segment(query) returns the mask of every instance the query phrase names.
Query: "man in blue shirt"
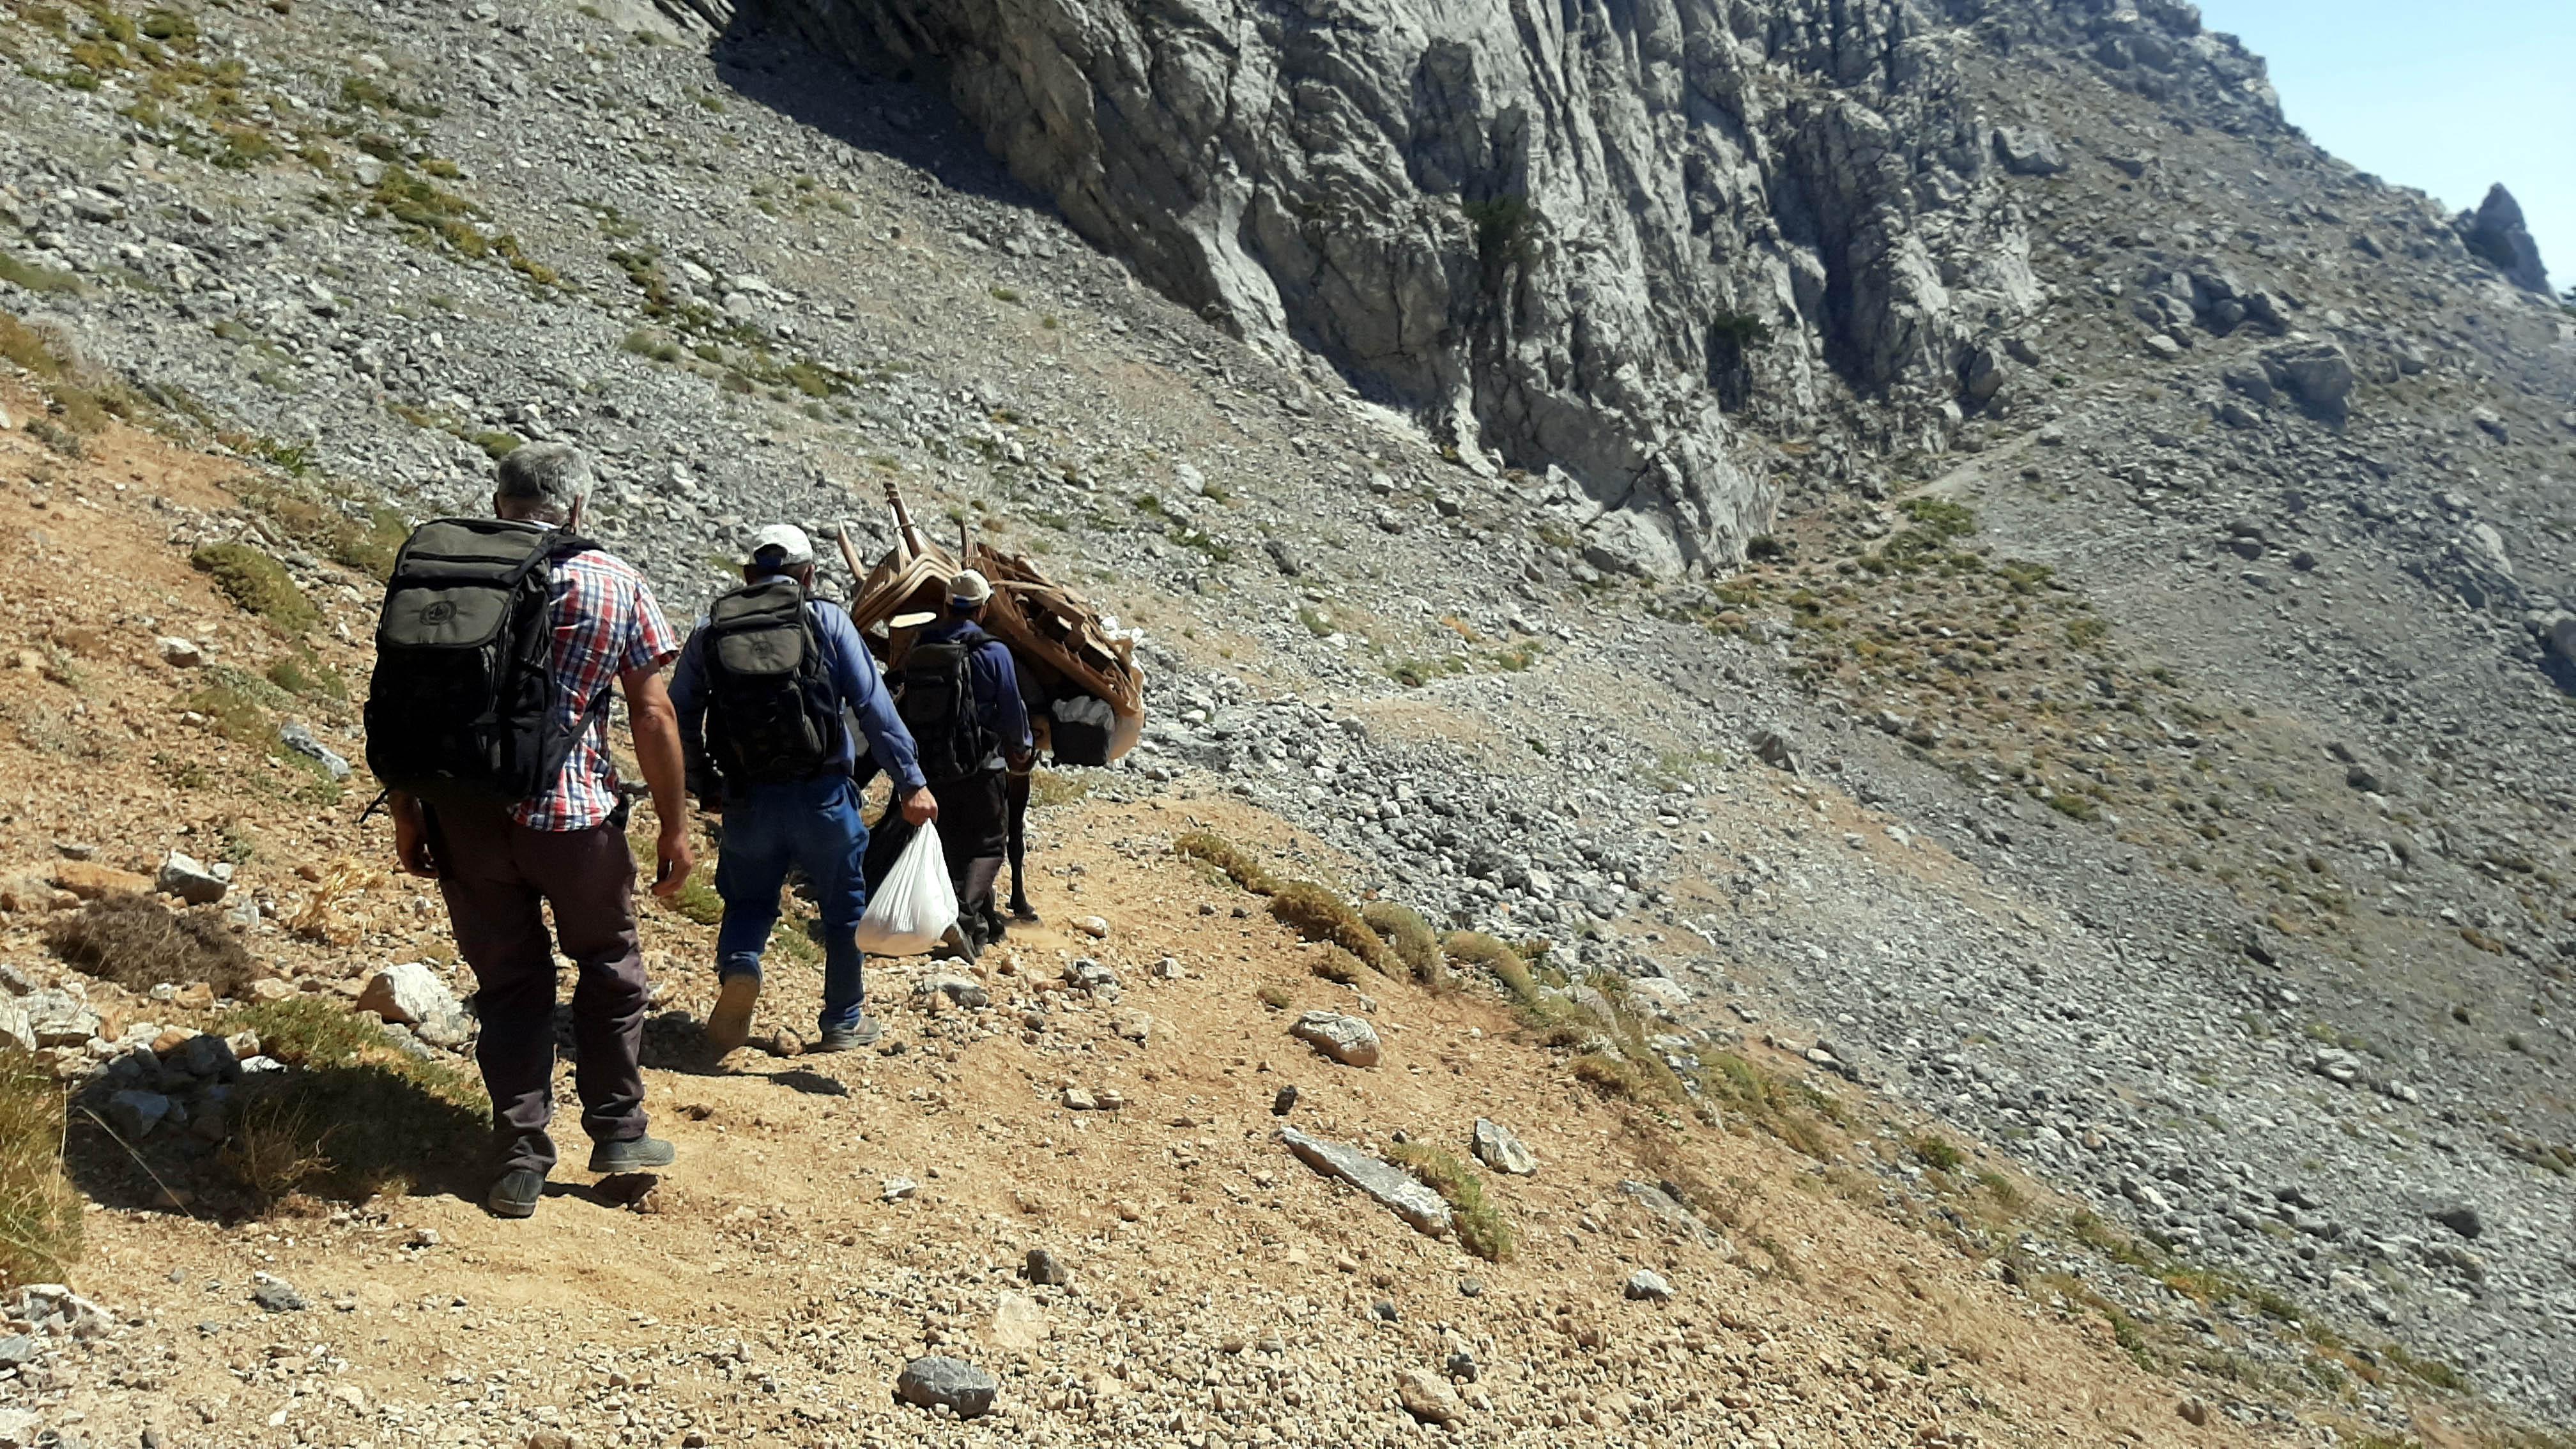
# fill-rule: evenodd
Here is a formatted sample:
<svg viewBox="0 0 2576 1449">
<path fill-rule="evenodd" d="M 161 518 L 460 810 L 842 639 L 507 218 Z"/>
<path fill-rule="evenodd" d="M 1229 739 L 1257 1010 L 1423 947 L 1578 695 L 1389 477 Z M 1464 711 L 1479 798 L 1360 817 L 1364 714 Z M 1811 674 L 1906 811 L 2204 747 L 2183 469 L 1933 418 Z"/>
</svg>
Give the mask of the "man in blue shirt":
<svg viewBox="0 0 2576 1449">
<path fill-rule="evenodd" d="M 993 591 L 987 578 L 970 569 L 955 576 L 942 617 L 921 627 L 897 664 L 905 683 L 899 709 L 920 742 L 922 763 L 941 795 L 940 840 L 959 903 L 957 952 L 970 961 L 1002 937 L 1006 926 L 993 901 L 1008 842 L 1007 771 L 1033 758 L 1032 730 L 1009 646 L 983 632 L 980 626 Z M 966 697 L 952 709 L 937 660 L 947 657 L 942 645 L 964 650 Z M 893 840 L 880 840 L 872 875 L 891 864 Z"/>
<path fill-rule="evenodd" d="M 708 749 L 710 620 L 702 616 L 681 653 L 670 691 L 692 782 L 709 810 L 721 813 L 725 824 L 714 885 L 725 906 L 717 940 L 720 998 L 707 1023 L 707 1038 L 720 1055 L 744 1044 L 760 988 L 762 955 L 780 911 L 780 894 L 790 867 L 801 869 L 820 901 L 826 962 L 817 1051 L 843 1051 L 875 1042 L 881 1026 L 864 1013 L 863 959 L 854 937 L 867 900 L 863 862 L 869 841 L 852 772 L 858 750 L 848 720 L 865 736 L 873 763 L 889 775 L 903 820 L 914 826 L 938 817 L 938 804 L 925 785 L 913 742 L 847 612 L 810 598 L 804 605 L 822 671 L 842 720 L 835 751 L 818 771 L 802 779 L 726 783 Z M 795 526 L 775 523 L 760 530 L 743 573 L 747 584 L 783 577 L 810 591 L 815 556 L 807 536 Z"/>
</svg>

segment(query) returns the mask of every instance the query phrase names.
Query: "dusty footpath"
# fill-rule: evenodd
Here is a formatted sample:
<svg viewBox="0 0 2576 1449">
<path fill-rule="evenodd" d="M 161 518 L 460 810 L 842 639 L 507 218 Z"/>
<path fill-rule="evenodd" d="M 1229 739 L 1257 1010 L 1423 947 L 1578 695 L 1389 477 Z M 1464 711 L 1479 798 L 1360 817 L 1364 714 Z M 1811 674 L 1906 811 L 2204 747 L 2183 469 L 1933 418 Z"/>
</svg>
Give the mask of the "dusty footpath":
<svg viewBox="0 0 2576 1449">
<path fill-rule="evenodd" d="M 1481 978 L 1443 991 L 1374 973 L 1338 985 L 1260 899 L 1170 848 L 1183 830 L 1209 828 L 1285 872 L 1335 881 L 1330 852 L 1239 802 L 1116 774 L 1056 782 L 1037 817 L 1032 894 L 1047 920 L 939 990 L 917 991 L 926 963 L 875 963 L 870 998 L 889 1030 L 873 1053 L 784 1056 L 815 1005 L 811 955 L 782 948 L 760 1031 L 775 1048 L 706 1063 L 693 1027 L 712 997 L 706 924 L 655 906 L 645 928 L 661 995 L 647 1050 L 653 1124 L 681 1150 L 669 1172 L 600 1182 L 568 1165 L 531 1222 L 486 1218 L 472 1162 L 414 1161 L 411 1187 L 351 1202 L 307 1191 L 246 1212 L 209 1151 L 179 1180 L 169 1146 L 129 1145 L 75 1106 L 70 1165 L 91 1201 L 69 1283 L 113 1321 L 51 1340 L 0 1384 L 0 1426 L 15 1442 L 99 1445 L 655 1445 L 975 1442 L 1330 1445 L 1380 1442 L 1744 1444 L 2198 1443 L 2312 1436 L 2146 1371 L 2110 1319 L 1969 1246 L 2058 1209 L 1965 1144 L 1938 1162 L 1957 1204 L 1928 1210 L 1853 1165 L 1926 1154 L 1916 1131 L 1850 1083 L 1805 1082 L 1803 1061 L 1747 1043 L 1740 1069 L 1800 1103 L 1799 1151 L 1745 1113 L 1623 1095 L 1577 1078 Z M 77 904 L 182 848 L 237 863 L 225 919 L 258 964 L 251 996 L 347 1005 L 385 964 L 422 959 L 463 990 L 426 885 L 381 873 L 383 825 L 356 826 L 362 796 L 240 726 L 297 723 L 350 756 L 373 592 L 363 571 L 277 540 L 319 620 L 290 639 L 226 597 L 193 542 L 241 516 L 242 465 L 116 426 L 71 451 L 0 434 L 0 612 L 10 683 L 0 694 L 0 856 L 13 883 L 0 949 L 26 986 L 78 994 L 108 1041 L 226 1026 L 225 1008 L 184 991 L 79 980 L 46 943 Z M 1281 1145 L 1282 1126 L 1374 1153 L 1427 1142 L 1465 1159 L 1479 1117 L 1516 1132 L 1538 1162 L 1530 1177 L 1475 1168 L 1510 1251 L 1489 1262 L 1309 1169 Z M 897 1373 L 927 1352 L 963 1358 L 1000 1380 L 991 1413 L 970 1422 L 896 1402 Z M 1332 1063 L 1287 1031 L 1310 1007 L 1370 1022 L 1384 1055 L 1367 1068 Z"/>
</svg>

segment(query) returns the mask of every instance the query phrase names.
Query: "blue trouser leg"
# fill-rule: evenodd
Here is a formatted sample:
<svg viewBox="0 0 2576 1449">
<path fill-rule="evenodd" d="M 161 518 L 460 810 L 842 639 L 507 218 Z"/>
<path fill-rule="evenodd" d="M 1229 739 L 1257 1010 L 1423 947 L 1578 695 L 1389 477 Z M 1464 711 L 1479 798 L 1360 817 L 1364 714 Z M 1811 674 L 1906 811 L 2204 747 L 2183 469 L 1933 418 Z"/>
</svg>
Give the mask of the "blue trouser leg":
<svg viewBox="0 0 2576 1449">
<path fill-rule="evenodd" d="M 778 797 L 777 787 L 757 787 L 728 802 L 714 885 L 725 907 L 717 938 L 717 970 L 720 978 L 740 974 L 760 975 L 762 955 L 779 914 L 779 896 L 792 860 L 796 821 L 792 801 Z"/>
<path fill-rule="evenodd" d="M 810 828 L 799 833 L 799 862 L 815 889 L 820 907 L 825 966 L 819 1026 L 826 1031 L 854 1024 L 861 1015 L 864 998 L 863 956 L 854 937 L 867 900 L 862 863 L 868 838 L 856 786 L 843 780 L 828 796 L 815 802 L 817 817 Z"/>
</svg>

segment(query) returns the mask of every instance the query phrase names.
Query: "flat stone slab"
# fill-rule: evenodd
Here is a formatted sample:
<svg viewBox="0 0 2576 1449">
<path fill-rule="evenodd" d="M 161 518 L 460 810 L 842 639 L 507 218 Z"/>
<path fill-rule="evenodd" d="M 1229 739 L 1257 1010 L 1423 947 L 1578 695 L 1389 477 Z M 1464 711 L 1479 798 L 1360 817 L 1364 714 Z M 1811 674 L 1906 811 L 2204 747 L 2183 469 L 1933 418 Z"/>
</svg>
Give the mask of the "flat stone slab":
<svg viewBox="0 0 2576 1449">
<path fill-rule="evenodd" d="M 1297 1158 L 1319 1173 L 1344 1181 L 1380 1203 L 1418 1231 L 1436 1238 L 1449 1236 L 1452 1226 L 1451 1209 L 1439 1194 L 1396 1167 L 1359 1150 L 1312 1137 L 1293 1128 L 1281 1128 L 1278 1139 Z"/>
</svg>

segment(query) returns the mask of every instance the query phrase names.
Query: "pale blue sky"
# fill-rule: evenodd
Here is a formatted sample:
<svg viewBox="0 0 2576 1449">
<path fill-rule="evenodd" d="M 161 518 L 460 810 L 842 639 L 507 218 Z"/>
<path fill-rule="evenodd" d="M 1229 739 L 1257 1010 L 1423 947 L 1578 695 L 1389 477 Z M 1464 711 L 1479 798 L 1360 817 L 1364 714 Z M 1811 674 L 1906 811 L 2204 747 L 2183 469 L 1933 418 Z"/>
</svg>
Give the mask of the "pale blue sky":
<svg viewBox="0 0 2576 1449">
<path fill-rule="evenodd" d="M 2557 290 L 2576 286 L 2576 0 L 2199 0 L 2209 29 L 2234 33 L 2267 62 L 2287 118 L 2333 154 L 2390 182 L 2425 190 L 2454 210 L 2477 205 L 2492 182 L 2502 181 L 2521 203 Z"/>
</svg>

